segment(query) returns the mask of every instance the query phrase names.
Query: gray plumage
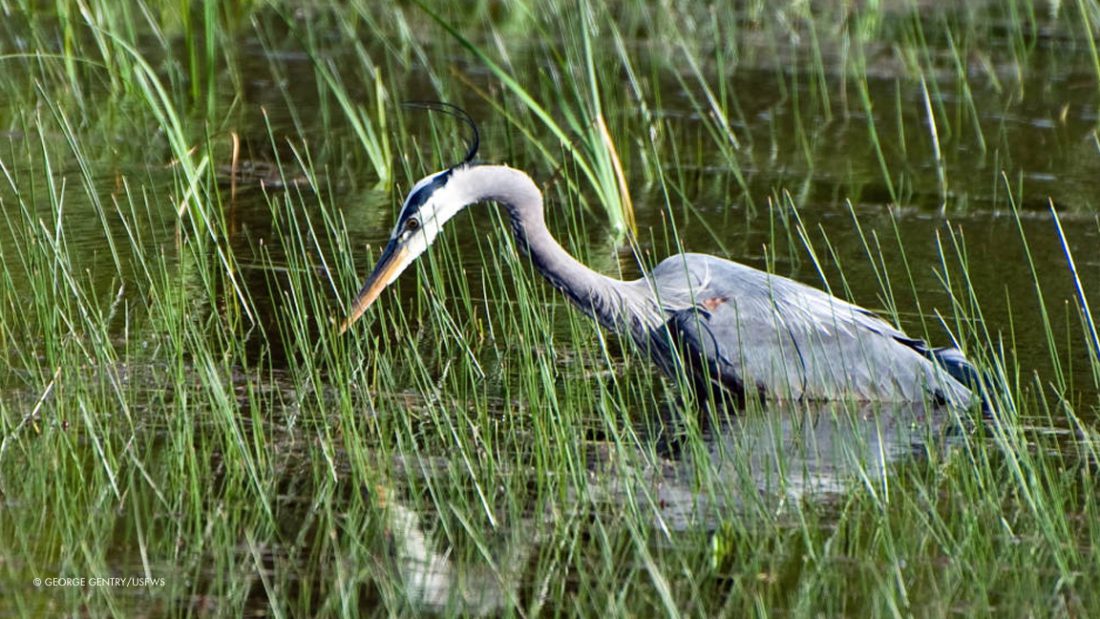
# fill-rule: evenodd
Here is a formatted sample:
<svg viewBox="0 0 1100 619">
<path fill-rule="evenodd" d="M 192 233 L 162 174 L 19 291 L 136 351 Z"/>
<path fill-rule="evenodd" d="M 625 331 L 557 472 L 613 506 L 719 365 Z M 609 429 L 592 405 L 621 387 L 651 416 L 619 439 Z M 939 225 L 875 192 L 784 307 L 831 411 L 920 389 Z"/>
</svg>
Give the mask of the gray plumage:
<svg viewBox="0 0 1100 619">
<path fill-rule="evenodd" d="M 358 319 L 386 285 L 429 246 L 445 222 L 469 204 L 494 200 L 507 210 L 517 242 L 543 276 L 583 311 L 609 329 L 628 335 L 670 376 L 687 376 L 701 399 L 756 397 L 801 400 L 921 401 L 966 406 L 977 398 L 960 380 L 975 372 L 956 349 L 931 349 L 868 311 L 807 285 L 714 256 L 688 253 L 669 257 L 641 279 L 624 282 L 592 271 L 567 253 L 550 234 L 544 220 L 542 193 L 524 172 L 503 166 L 462 164 L 421 180 L 411 191 L 380 261 L 361 291 L 342 329 Z"/>
</svg>

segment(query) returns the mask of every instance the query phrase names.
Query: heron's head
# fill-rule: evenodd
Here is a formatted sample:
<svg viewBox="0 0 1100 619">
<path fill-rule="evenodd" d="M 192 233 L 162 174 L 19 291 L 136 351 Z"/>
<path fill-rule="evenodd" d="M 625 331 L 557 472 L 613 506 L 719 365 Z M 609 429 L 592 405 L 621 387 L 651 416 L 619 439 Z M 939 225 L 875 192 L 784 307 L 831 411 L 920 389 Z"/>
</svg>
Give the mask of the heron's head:
<svg viewBox="0 0 1100 619">
<path fill-rule="evenodd" d="M 404 203 L 388 242 L 371 273 L 359 292 L 347 317 L 340 328 L 341 333 L 356 322 L 377 298 L 379 294 L 427 249 L 436 238 L 445 223 L 463 209 L 469 202 L 461 187 L 461 180 L 456 181 L 468 167 L 461 165 L 425 177 L 415 184 Z"/>
<path fill-rule="evenodd" d="M 349 313 L 340 327 L 341 334 L 362 316 L 383 290 L 426 250 L 438 235 L 443 225 L 472 201 L 461 180 L 464 172 L 469 169 L 477 153 L 480 141 L 476 123 L 464 110 L 450 104 L 438 102 L 408 102 L 404 106 L 443 112 L 457 118 L 466 124 L 471 131 L 467 152 L 463 160 L 443 171 L 427 176 L 416 183 L 405 200 L 390 238 L 377 263 L 358 294 Z"/>
</svg>

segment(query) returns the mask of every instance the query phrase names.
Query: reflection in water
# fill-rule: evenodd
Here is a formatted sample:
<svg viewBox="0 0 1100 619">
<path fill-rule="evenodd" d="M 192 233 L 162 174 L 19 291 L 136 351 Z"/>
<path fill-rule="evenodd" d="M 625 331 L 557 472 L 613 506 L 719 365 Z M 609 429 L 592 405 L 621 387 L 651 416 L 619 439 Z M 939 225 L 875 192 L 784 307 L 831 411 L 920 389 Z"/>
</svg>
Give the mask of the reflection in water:
<svg viewBox="0 0 1100 619">
<path fill-rule="evenodd" d="M 476 616 L 487 615 L 515 600 L 515 590 L 522 581 L 521 572 L 535 545 L 535 539 L 532 535 L 517 536 L 512 533 L 527 533 L 531 523 L 525 523 L 522 531 L 499 530 L 504 541 L 491 548 L 503 550 L 492 558 L 483 556 L 474 564 L 452 554 L 451 548 L 440 550 L 429 532 L 425 531 L 421 523 L 421 515 L 397 501 L 386 500 L 387 533 L 407 601 L 416 608 L 436 612 L 447 610 L 463 615 Z"/>
<path fill-rule="evenodd" d="M 920 458 L 936 445 L 945 446 L 962 425 L 953 412 L 911 404 L 828 404 L 770 404 L 766 410 L 745 412 L 703 432 L 699 441 L 684 437 L 657 440 L 659 454 L 654 458 L 653 443 L 632 453 L 608 450 L 594 459 L 586 487 L 572 489 L 577 511 L 607 513 L 617 522 L 623 512 L 654 514 L 654 526 L 668 532 L 712 529 L 756 503 L 791 505 L 803 500 L 829 500 L 858 485 L 881 498 L 890 464 L 909 458 Z M 518 525 L 495 527 L 492 540 L 479 540 L 476 557 L 465 556 L 435 539 L 421 520 L 435 514 L 420 514 L 397 501 L 386 498 L 388 538 L 407 601 L 420 610 L 482 616 L 516 603 L 518 586 L 525 581 L 523 572 L 540 541 L 538 517 L 521 519 Z"/>
<path fill-rule="evenodd" d="M 660 527 L 675 531 L 711 527 L 747 505 L 762 500 L 778 500 L 780 504 L 803 499 L 828 500 L 858 484 L 875 494 L 891 463 L 909 457 L 920 457 L 934 445 L 942 445 L 960 427 L 954 412 L 911 403 L 875 403 L 769 404 L 765 410 L 745 412 L 704 433 L 702 444 L 706 449 L 690 448 L 691 440 L 667 439 L 656 461 L 650 459 L 637 471 L 606 462 L 601 466 L 609 483 L 596 484 L 588 490 L 616 503 L 631 502 L 654 510 Z"/>
</svg>

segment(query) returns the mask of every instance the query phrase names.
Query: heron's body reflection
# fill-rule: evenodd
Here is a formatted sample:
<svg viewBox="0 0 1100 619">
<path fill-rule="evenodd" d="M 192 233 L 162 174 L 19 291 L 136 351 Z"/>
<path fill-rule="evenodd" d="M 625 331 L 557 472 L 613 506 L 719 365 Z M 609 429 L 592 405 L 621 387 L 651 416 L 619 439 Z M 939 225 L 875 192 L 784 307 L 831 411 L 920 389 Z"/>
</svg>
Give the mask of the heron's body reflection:
<svg viewBox="0 0 1100 619">
<path fill-rule="evenodd" d="M 728 418 L 719 426 L 704 430 L 703 450 L 692 448 L 692 441 L 673 438 L 661 441 L 656 457 L 643 461 L 632 474 L 612 474 L 617 465 L 605 462 L 611 482 L 598 488 L 612 500 L 623 500 L 629 495 L 652 508 L 655 520 L 672 531 L 710 528 L 747 508 L 762 507 L 774 510 L 806 500 L 828 501 L 858 486 L 877 494 L 886 480 L 892 463 L 911 458 L 922 459 L 929 449 L 946 446 L 958 427 L 956 413 L 918 403 L 830 403 L 771 404 L 766 410 Z"/>
<path fill-rule="evenodd" d="M 805 501 L 826 501 L 860 487 L 884 499 L 892 463 L 925 457 L 929 450 L 948 446 L 960 425 L 952 412 L 913 404 L 835 404 L 772 406 L 765 412 L 741 414 L 705 431 L 701 440 L 664 439 L 629 450 L 594 443 L 587 484 L 570 490 L 576 512 L 615 515 L 604 526 L 630 511 L 650 516 L 652 524 L 669 535 L 682 531 L 710 530 L 753 509 L 794 510 Z M 530 558 L 562 516 L 561 512 L 528 518 L 494 529 L 482 547 L 490 553 L 463 558 L 432 536 L 430 523 L 436 520 L 396 502 L 387 501 L 388 525 L 408 601 L 424 609 L 456 611 L 473 615 L 488 614 L 515 599 Z"/>
</svg>

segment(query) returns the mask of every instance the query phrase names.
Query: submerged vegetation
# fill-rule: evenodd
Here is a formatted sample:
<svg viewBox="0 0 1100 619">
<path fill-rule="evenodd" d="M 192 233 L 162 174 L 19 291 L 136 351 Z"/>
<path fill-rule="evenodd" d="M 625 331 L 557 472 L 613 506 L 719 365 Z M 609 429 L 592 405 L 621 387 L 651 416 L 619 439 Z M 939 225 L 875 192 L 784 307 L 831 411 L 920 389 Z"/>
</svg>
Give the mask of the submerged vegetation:
<svg viewBox="0 0 1100 619">
<path fill-rule="evenodd" d="M 1100 298 L 1100 54 L 1100 6 L 1094 0 L 931 3 L 918 0 L 724 3 L 555 0 L 395 3 L 0 1 L 0 563 L 0 614 L 339 616 L 386 614 L 879 615 L 1097 615 L 1100 572 L 1100 340 L 1090 302 Z M 566 304 L 513 248 L 499 214 L 486 206 L 460 218 L 349 334 L 334 328 L 413 182 L 459 158 L 461 127 L 399 104 L 406 100 L 444 100 L 466 108 L 483 125 L 483 158 L 525 169 L 545 187 L 550 225 L 570 251 L 604 273 L 630 278 L 676 250 L 714 253 L 807 282 L 869 307 L 933 343 L 959 345 L 981 368 L 995 394 L 990 418 L 910 407 L 767 405 L 727 417 L 692 414 L 676 387 Z"/>
</svg>

